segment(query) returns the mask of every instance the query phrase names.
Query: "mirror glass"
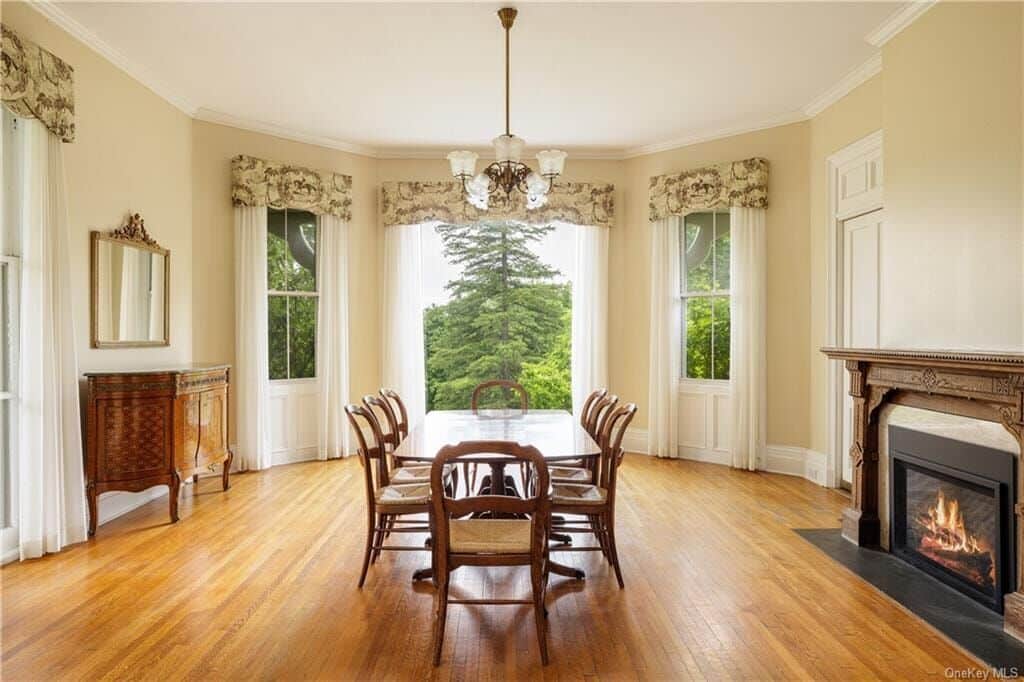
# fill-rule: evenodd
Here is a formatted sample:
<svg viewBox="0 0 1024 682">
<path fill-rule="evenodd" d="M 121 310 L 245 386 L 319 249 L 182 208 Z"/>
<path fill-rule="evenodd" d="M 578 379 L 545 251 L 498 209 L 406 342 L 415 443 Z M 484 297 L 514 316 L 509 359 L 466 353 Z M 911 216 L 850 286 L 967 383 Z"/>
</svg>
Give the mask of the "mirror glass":
<svg viewBox="0 0 1024 682">
<path fill-rule="evenodd" d="M 166 315 L 167 293 L 167 255 L 116 241 L 99 239 L 95 243 L 95 292 L 94 307 L 96 344 L 126 344 L 137 343 L 152 345 L 167 343 Z"/>
</svg>

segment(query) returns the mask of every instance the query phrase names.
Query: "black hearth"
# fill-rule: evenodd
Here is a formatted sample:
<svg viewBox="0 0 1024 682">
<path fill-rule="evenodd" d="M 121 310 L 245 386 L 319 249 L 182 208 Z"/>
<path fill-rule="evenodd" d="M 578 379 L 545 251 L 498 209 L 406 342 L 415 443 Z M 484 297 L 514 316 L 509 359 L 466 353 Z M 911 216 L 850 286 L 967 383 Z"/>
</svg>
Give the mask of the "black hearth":
<svg viewBox="0 0 1024 682">
<path fill-rule="evenodd" d="M 1014 514 L 1016 459 L 1012 453 L 890 425 L 889 434 L 891 526 L 890 547 L 894 554 L 997 612 L 1003 611 L 1003 595 L 1013 591 L 1015 577 Z"/>
</svg>

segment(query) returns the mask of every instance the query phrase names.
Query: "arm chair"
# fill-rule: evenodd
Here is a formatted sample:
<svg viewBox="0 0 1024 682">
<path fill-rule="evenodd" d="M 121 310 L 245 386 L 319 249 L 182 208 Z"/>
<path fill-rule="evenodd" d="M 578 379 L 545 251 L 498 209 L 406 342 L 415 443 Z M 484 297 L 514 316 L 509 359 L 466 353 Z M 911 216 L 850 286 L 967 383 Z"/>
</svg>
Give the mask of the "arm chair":
<svg viewBox="0 0 1024 682">
<path fill-rule="evenodd" d="M 542 662 L 548 663 L 546 611 L 544 606 L 548 568 L 549 478 L 543 455 L 535 448 L 504 441 L 480 441 L 446 446 L 438 452 L 431 469 L 431 523 L 433 527 L 434 573 L 436 583 L 434 637 L 434 666 L 439 665 L 442 653 L 448 604 L 474 604 L 497 605 L 532 604 Z M 524 464 L 531 469 L 543 493 L 526 499 L 506 496 L 479 495 L 456 499 L 451 497 L 444 487 L 443 466 L 478 457 L 482 454 L 507 456 L 511 462 Z M 449 592 L 450 573 L 461 566 L 529 566 L 531 571 L 532 599 L 451 599 Z M 509 518 L 478 518 L 485 514 Z"/>
<path fill-rule="evenodd" d="M 431 530 L 425 519 L 408 519 L 410 515 L 429 514 L 430 485 L 428 481 L 402 484 L 391 483 L 385 441 L 376 415 L 368 408 L 356 405 L 346 405 L 345 411 L 358 442 L 358 453 L 363 467 L 367 509 L 367 531 L 362 568 L 358 584 L 361 589 L 365 581 L 369 565 L 376 562 L 382 550 L 393 551 L 427 551 L 424 546 L 396 546 L 384 545 L 385 538 L 392 533 L 426 533 Z"/>
<path fill-rule="evenodd" d="M 600 546 L 592 547 L 552 547 L 550 551 L 601 551 L 613 567 L 620 588 L 624 587 L 615 536 L 615 505 L 617 472 L 624 456 L 622 441 L 625 433 L 637 410 L 637 405 L 630 403 L 614 410 L 604 422 L 600 440 L 602 450 L 599 462 L 597 484 L 553 483 L 551 509 L 553 514 L 568 515 L 584 517 L 580 520 L 561 520 L 553 522 L 552 530 L 561 534 L 570 533 L 593 533 L 596 537 Z"/>
</svg>

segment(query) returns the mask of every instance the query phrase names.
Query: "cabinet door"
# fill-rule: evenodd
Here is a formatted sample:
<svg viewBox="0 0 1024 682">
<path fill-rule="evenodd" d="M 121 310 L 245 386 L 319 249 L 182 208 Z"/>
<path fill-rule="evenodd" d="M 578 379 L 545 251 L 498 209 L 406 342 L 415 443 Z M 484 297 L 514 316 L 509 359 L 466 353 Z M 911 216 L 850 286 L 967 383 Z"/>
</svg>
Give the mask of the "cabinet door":
<svg viewBox="0 0 1024 682">
<path fill-rule="evenodd" d="M 130 480 L 166 474 L 170 464 L 172 429 L 172 405 L 170 400 L 165 398 L 131 398 L 119 400 L 99 400 L 97 407 L 97 426 L 99 432 L 97 446 L 97 476 L 100 481 Z"/>
<path fill-rule="evenodd" d="M 227 453 L 227 389 L 225 385 L 201 393 L 199 450 L 197 456 L 197 466 L 203 466 L 221 461 Z"/>
</svg>

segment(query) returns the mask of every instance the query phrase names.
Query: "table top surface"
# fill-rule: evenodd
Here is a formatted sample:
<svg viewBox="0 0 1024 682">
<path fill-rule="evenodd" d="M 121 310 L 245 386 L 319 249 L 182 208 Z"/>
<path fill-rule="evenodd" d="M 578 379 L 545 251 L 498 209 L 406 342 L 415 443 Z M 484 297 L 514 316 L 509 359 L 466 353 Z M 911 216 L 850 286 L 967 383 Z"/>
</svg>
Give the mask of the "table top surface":
<svg viewBox="0 0 1024 682">
<path fill-rule="evenodd" d="M 531 410 L 524 414 L 518 410 L 481 410 L 476 414 L 469 410 L 431 411 L 423 421 L 413 426 L 408 436 L 393 453 L 396 458 L 430 461 L 443 446 L 468 441 L 510 441 L 537 448 L 547 460 L 554 461 L 600 455 L 600 447 L 569 412 L 561 410 Z M 482 459 L 500 457 L 484 455 Z"/>
</svg>

